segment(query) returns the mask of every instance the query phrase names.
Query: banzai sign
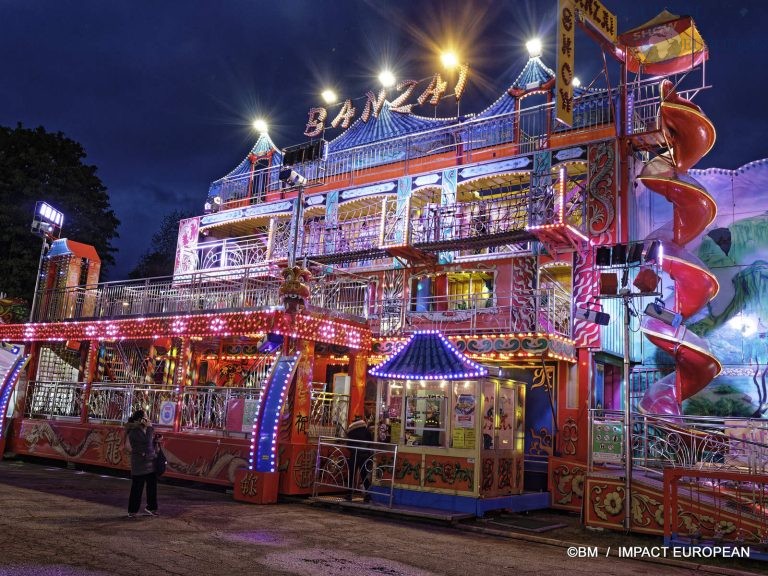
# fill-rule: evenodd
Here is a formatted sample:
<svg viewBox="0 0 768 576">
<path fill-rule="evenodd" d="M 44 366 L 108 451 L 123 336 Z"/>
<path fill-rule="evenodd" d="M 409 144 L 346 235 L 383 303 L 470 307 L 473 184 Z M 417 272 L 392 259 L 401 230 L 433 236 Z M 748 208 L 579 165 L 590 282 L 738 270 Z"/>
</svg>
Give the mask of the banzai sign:
<svg viewBox="0 0 768 576">
<path fill-rule="evenodd" d="M 396 91 L 402 93 L 390 103 L 390 109 L 394 112 L 406 114 L 411 114 L 414 106 L 428 103 L 434 106 L 438 105 L 447 89 L 447 84 L 438 72 L 432 78 L 426 89 L 416 98 L 416 102 L 409 102 L 415 91 L 419 82 L 415 80 L 404 80 L 397 84 Z M 304 135 L 310 137 L 319 136 L 325 129 L 325 122 L 328 118 L 328 110 L 323 107 L 310 108 L 306 129 Z M 371 90 L 366 95 L 366 101 L 360 118 L 366 123 L 372 115 L 378 118 L 387 96 L 387 90 L 383 87 L 376 96 Z M 332 128 L 340 127 L 345 130 L 350 126 L 355 117 L 357 111 L 351 99 L 346 99 L 342 105 L 340 110 L 330 124 Z M 457 102 L 461 100 L 467 81 L 469 66 L 465 64 L 460 66 L 458 79 L 454 89 L 454 94 Z"/>
<path fill-rule="evenodd" d="M 575 49 L 574 38 L 574 30 L 577 14 L 580 19 L 589 23 L 591 27 L 610 42 L 616 43 L 616 16 L 610 12 L 597 0 L 559 0 L 558 9 L 557 65 L 556 84 L 556 97 L 557 103 L 556 116 L 557 120 L 569 126 L 573 125 L 573 98 L 574 58 Z"/>
</svg>

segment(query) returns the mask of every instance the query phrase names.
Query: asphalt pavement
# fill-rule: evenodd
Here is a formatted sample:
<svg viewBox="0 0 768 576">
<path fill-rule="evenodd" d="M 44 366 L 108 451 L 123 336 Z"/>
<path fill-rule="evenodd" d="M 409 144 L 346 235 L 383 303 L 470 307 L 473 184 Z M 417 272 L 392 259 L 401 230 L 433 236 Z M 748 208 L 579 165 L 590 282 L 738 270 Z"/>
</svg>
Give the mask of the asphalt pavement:
<svg viewBox="0 0 768 576">
<path fill-rule="evenodd" d="M 316 505 L 295 501 L 260 507 L 236 502 L 224 490 L 161 481 L 159 488 L 160 517 L 127 518 L 127 501 L 130 482 L 128 478 L 37 462 L 0 460 L 0 576 L 201 575 L 401 576 L 530 575 L 611 576 L 647 574 L 679 575 L 708 574 L 768 574 L 765 563 L 738 561 L 707 565 L 680 561 L 648 562 L 646 558 L 620 558 L 605 551 L 606 542 L 661 544 L 658 539 L 642 540 L 592 533 L 578 527 L 578 519 L 565 515 L 522 519 L 487 519 L 453 526 L 375 514 L 368 511 Z M 595 549 L 597 557 L 587 557 Z"/>
</svg>

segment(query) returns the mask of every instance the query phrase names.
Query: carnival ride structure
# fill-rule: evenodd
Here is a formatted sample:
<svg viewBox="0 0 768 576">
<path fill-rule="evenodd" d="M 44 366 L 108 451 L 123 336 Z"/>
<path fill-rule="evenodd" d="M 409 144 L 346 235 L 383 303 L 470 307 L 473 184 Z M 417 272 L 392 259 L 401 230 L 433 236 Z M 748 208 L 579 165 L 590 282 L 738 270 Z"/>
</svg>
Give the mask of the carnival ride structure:
<svg viewBox="0 0 768 576">
<path fill-rule="evenodd" d="M 711 471 L 710 484 L 690 482 L 698 497 L 677 500 L 686 514 L 671 530 L 715 534 L 720 524 L 735 527 L 724 535 L 761 540 L 767 520 L 753 513 L 765 498 L 765 440 L 759 423 L 734 419 L 727 424 L 682 416 L 679 404 L 707 384 L 722 368 L 703 338 L 657 317 L 643 317 L 641 327 L 649 342 L 674 356 L 676 373 L 663 379 L 655 366 L 634 366 L 631 377 L 647 369 L 649 384 L 628 429 L 620 416 L 627 387 L 614 367 L 639 358 L 621 347 L 623 310 L 606 307 L 601 324 L 594 321 L 599 291 L 594 248 L 622 243 L 661 241 L 665 251 L 659 267 L 674 281 L 674 298 L 663 306 L 688 320 L 718 293 L 716 277 L 685 248 L 711 224 L 717 211 L 712 196 L 685 173 L 714 145 L 714 127 L 691 100 L 705 87 L 703 70 L 708 52 L 691 18 L 665 15 L 602 46 L 620 60 L 621 84 L 574 89 L 572 125 L 555 122 L 556 75 L 534 54 L 499 99 L 475 115 L 440 119 L 396 110 L 386 98 L 329 142 L 315 140 L 300 158 L 293 149 L 279 149 L 265 132 L 233 171 L 211 184 L 203 214 L 181 221 L 173 277 L 102 283 L 92 279 L 94 255 L 80 245 L 65 242 L 45 259 L 38 303 L 31 323 L 0 325 L 2 342 L 29 343 L 29 369 L 20 373 L 22 347 L 3 365 L 2 418 L 0 433 L 10 453 L 126 469 L 121 424 L 134 408 L 143 408 L 165 437 L 169 476 L 233 487 L 238 500 L 273 503 L 279 494 L 321 495 L 355 489 L 342 432 L 355 415 L 372 418 L 378 441 L 365 448 L 381 504 L 424 503 L 474 513 L 548 505 L 582 513 L 589 525 L 621 529 L 632 508 L 631 529 L 661 534 L 671 490 L 662 489 L 660 470 L 670 466 Z M 489 372 L 476 380 L 446 378 L 437 353 L 426 354 L 414 371 L 377 378 L 367 367 L 385 363 L 414 335 L 439 330 L 446 346 Z M 643 231 L 639 211 L 631 211 L 634 174 L 638 183 L 672 203 L 671 226 Z M 630 494 L 624 490 L 624 436 L 629 435 L 638 477 Z M 724 468 L 738 471 L 746 481 L 709 490 Z M 745 514 L 724 503 L 747 499 L 754 505 Z M 427 412 L 437 427 L 426 431 Z"/>
</svg>

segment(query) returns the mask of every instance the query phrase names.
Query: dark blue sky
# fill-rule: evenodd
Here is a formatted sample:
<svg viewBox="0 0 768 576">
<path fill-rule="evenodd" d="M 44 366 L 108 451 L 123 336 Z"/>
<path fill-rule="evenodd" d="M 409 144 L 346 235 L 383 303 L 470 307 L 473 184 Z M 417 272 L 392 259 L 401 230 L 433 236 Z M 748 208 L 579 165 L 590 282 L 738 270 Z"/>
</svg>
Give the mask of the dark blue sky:
<svg viewBox="0 0 768 576">
<path fill-rule="evenodd" d="M 465 2 L 438 0 L 303 0 L 147 1 L 117 2 L 98 0 L 0 0 L 0 51 L 3 70 L 0 85 L 0 124 L 59 130 L 82 144 L 108 190 L 121 225 L 116 267 L 110 279 L 122 279 L 146 249 L 164 214 L 176 208 L 200 212 L 210 183 L 241 162 L 256 138 L 250 123 L 258 115 L 269 119 L 271 137 L 279 148 L 302 142 L 308 108 L 320 104 L 317 94 L 330 82 L 344 98 L 356 98 L 377 87 L 376 74 L 387 60 L 400 78 L 423 79 L 440 70 L 435 49 L 452 37 L 472 66 L 471 80 L 462 103 L 462 112 L 477 112 L 495 100 L 514 79 L 527 58 L 524 42 L 536 33 L 544 39 L 544 62 L 554 69 L 555 0 Z M 639 25 L 664 9 L 694 16 L 711 53 L 706 79 L 713 87 L 695 100 L 713 120 L 718 131 L 717 145 L 697 167 L 735 168 L 768 155 L 768 121 L 763 96 L 767 87 L 763 40 L 768 18 L 768 6 L 761 0 L 689 0 L 603 1 L 618 16 L 620 33 Z M 602 66 L 600 51 L 589 40 L 578 38 L 576 73 L 588 82 Z M 445 103 L 437 114 L 450 116 L 456 111 Z"/>
</svg>

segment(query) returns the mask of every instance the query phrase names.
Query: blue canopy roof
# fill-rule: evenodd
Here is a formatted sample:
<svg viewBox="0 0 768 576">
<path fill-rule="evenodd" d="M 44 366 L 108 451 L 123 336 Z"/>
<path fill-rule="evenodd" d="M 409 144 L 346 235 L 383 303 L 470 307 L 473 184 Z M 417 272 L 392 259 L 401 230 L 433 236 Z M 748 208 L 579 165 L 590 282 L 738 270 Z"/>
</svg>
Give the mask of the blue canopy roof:
<svg viewBox="0 0 768 576">
<path fill-rule="evenodd" d="M 360 117 L 343 133 L 329 143 L 329 150 L 334 151 L 346 149 L 396 137 L 440 127 L 455 123 L 455 119 L 437 119 L 411 114 L 400 113 L 392 111 L 389 102 L 385 102 L 377 118 L 372 115 L 366 123 Z"/>
<path fill-rule="evenodd" d="M 458 350 L 439 331 L 420 331 L 413 334 L 401 349 L 391 356 L 381 364 L 370 370 L 370 374 L 374 376 L 399 380 L 457 380 L 482 377 L 488 375 L 488 370 L 484 367 L 468 358 Z"/>
</svg>

